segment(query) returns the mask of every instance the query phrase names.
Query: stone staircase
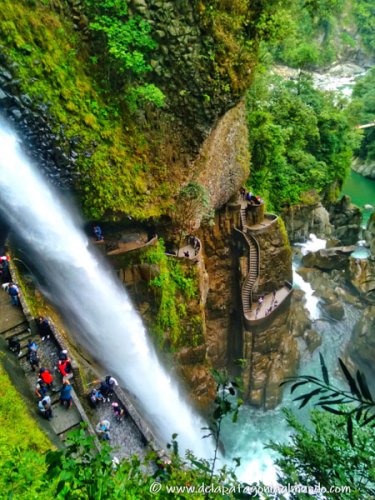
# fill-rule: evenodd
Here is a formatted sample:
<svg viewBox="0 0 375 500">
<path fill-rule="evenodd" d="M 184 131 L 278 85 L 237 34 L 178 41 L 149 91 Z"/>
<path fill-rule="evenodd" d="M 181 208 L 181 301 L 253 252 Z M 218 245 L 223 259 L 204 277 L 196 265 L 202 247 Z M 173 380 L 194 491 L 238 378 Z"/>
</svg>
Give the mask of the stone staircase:
<svg viewBox="0 0 375 500">
<path fill-rule="evenodd" d="M 243 284 L 242 289 L 242 300 L 245 318 L 250 311 L 252 303 L 252 292 L 255 285 L 258 279 L 260 274 L 259 270 L 260 264 L 259 246 L 254 237 L 250 236 L 243 232 L 242 233 L 248 245 L 249 250 L 248 267 L 248 273 Z"/>
</svg>

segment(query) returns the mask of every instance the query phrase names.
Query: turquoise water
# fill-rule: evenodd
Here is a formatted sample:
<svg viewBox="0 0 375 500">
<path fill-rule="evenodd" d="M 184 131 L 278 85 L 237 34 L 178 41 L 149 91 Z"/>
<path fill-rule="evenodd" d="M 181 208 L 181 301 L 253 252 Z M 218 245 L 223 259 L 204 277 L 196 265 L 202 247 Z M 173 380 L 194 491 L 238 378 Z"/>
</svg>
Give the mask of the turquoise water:
<svg viewBox="0 0 375 500">
<path fill-rule="evenodd" d="M 363 211 L 363 225 L 366 225 L 369 218 L 373 210 L 364 209 L 364 205 L 369 204 L 375 207 L 375 180 L 368 179 L 353 171 L 351 171 L 350 175 L 345 182 L 342 189 L 342 193 L 350 196 L 352 203 L 360 207 Z"/>
</svg>

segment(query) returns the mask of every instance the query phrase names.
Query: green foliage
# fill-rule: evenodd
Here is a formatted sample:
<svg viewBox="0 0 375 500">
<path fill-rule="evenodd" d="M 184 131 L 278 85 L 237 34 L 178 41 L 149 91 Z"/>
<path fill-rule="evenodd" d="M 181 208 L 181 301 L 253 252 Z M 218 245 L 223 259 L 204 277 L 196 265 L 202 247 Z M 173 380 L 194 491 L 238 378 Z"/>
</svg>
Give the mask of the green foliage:
<svg viewBox="0 0 375 500">
<path fill-rule="evenodd" d="M 375 68 L 373 68 L 363 77 L 358 80 L 353 90 L 352 101 L 349 108 L 352 118 L 353 125 L 366 124 L 375 120 Z M 375 127 L 371 127 L 363 130 L 363 138 L 361 144 L 356 153 L 361 159 L 371 161 L 375 160 Z"/>
<path fill-rule="evenodd" d="M 42 477 L 46 470 L 43 453 L 51 447 L 51 443 L 40 429 L 37 422 L 29 413 L 27 406 L 12 384 L 0 363 L 0 493 L 1 498 L 34 499 L 45 499 L 49 496 L 37 492 L 42 483 Z"/>
<path fill-rule="evenodd" d="M 356 0 L 353 5 L 354 15 L 357 21 L 357 25 L 362 38 L 362 40 L 365 46 L 371 54 L 374 54 L 375 48 L 375 5 L 373 0 Z"/>
<path fill-rule="evenodd" d="M 158 342 L 161 347 L 166 346 L 173 350 L 183 346 L 195 344 L 197 340 L 196 337 L 188 338 L 184 330 L 183 321 L 187 314 L 186 304 L 197 296 L 197 286 L 195 272 L 194 268 L 190 267 L 186 269 L 175 258 L 166 256 L 164 243 L 161 238 L 156 246 L 149 248 L 143 258 L 144 262 L 150 263 L 158 266 L 159 272 L 158 276 L 150 281 L 150 285 L 158 291 L 159 303 L 158 313 L 153 326 Z"/>
<path fill-rule="evenodd" d="M 28 2 L 24 0 L 15 3 L 10 0 L 0 0 L 0 42 L 3 46 L 3 56 L 14 62 L 14 75 L 20 82 L 21 91 L 31 98 L 34 106 L 42 105 L 65 154 L 69 155 L 72 148 L 77 153 L 76 168 L 80 175 L 77 188 L 86 215 L 95 219 L 109 213 L 126 213 L 138 218 L 145 218 L 165 212 L 175 179 L 168 179 L 164 164 L 154 159 L 144 135 L 138 130 L 125 105 L 128 97 L 137 106 L 153 104 L 161 105 L 163 98 L 157 89 L 141 81 L 133 71 L 128 71 L 133 77 L 129 80 L 124 76 L 121 88 L 115 92 L 110 89 L 108 81 L 102 77 L 102 49 L 94 53 L 92 61 L 95 65 L 89 64 L 87 50 L 70 20 L 55 8 L 54 2 Z"/>
<path fill-rule="evenodd" d="M 288 423 L 297 432 L 292 438 L 292 444 L 272 444 L 271 448 L 279 452 L 283 457 L 277 461 L 283 472 L 282 482 L 297 482 L 309 486 L 320 484 L 327 488 L 343 486 L 349 487 L 350 491 L 331 496 L 334 498 L 371 498 L 375 492 L 375 458 L 373 452 L 375 441 L 375 402 L 364 375 L 358 370 L 354 376 L 339 357 L 339 363 L 349 389 L 336 388 L 330 381 L 328 370 L 322 355 L 320 353 L 320 360 L 322 379 L 309 375 L 304 375 L 287 379 L 283 384 L 292 382 L 291 393 L 300 387 L 308 388 L 308 392 L 293 399 L 300 403 L 299 409 L 303 407 L 311 400 L 316 400 L 315 404 L 329 414 L 312 411 L 312 422 L 315 428 L 314 434 L 307 430 L 290 411 L 286 412 Z"/>
<path fill-rule="evenodd" d="M 318 193 L 322 193 L 335 181 L 342 183 L 349 169 L 357 135 L 353 131 L 341 102 L 336 102 L 333 95 L 315 90 L 307 76 L 301 75 L 297 81 L 285 81 L 276 77 L 259 75 L 248 94 L 248 116 L 250 148 L 252 163 L 249 182 L 253 190 L 261 194 L 276 211 L 285 203 L 297 203 L 305 192 L 315 189 Z"/>
<path fill-rule="evenodd" d="M 290 66 L 300 68 L 326 65 L 331 63 L 335 60 L 336 54 L 332 33 L 337 24 L 337 18 L 342 11 L 348 0 L 293 0 L 288 5 L 289 9 L 285 12 L 281 14 L 285 33 L 281 43 L 270 43 L 269 46 L 275 58 L 280 61 Z M 353 44 L 352 38 L 349 45 Z"/>
<path fill-rule="evenodd" d="M 126 98 L 130 110 L 134 111 L 139 108 L 144 108 L 146 103 L 151 103 L 159 107 L 163 107 L 165 100 L 165 96 L 160 89 L 153 84 L 145 84 L 134 88 L 130 89 Z"/>
<path fill-rule="evenodd" d="M 322 355 L 320 353 L 320 359 L 323 381 L 314 376 L 306 375 L 296 377 L 288 378 L 282 385 L 289 382 L 294 382 L 291 388 L 292 394 L 297 388 L 308 385 L 316 388 L 296 398 L 293 401 L 300 401 L 300 409 L 304 406 L 312 399 L 317 399 L 316 405 L 321 407 L 326 411 L 333 414 L 345 416 L 347 423 L 348 437 L 352 446 L 354 446 L 353 429 L 353 418 L 362 427 L 367 426 L 371 423 L 371 427 L 375 427 L 375 401 L 370 391 L 364 374 L 357 370 L 356 374 L 354 377 L 343 361 L 339 357 L 339 364 L 350 390 L 343 390 L 330 384 L 329 374 Z M 339 404 L 342 409 L 336 409 Z"/>
<path fill-rule="evenodd" d="M 289 411 L 285 411 L 286 418 L 288 423 L 294 431 L 291 438 L 291 443 L 284 444 L 278 443 L 271 443 L 270 448 L 278 452 L 282 457 L 275 460 L 281 471 L 278 481 L 283 485 L 296 484 L 310 488 L 325 487 L 329 492 L 331 488 L 343 488 L 335 493 L 328 493 L 326 497 L 341 500 L 372 498 L 375 492 L 375 459 L 373 451 L 375 444 L 375 433 L 373 428 L 359 426 L 355 420 L 353 424 L 353 433 L 357 446 L 353 449 L 347 438 L 345 417 L 330 415 L 314 409 L 311 413 L 311 422 L 314 428 L 313 432 L 299 422 L 295 416 Z M 291 493 L 290 498 L 300 500 L 312 498 L 311 494 L 297 493 Z"/>
<path fill-rule="evenodd" d="M 88 3 L 95 8 L 94 21 L 90 25 L 91 29 L 105 34 L 108 48 L 108 52 L 119 65 L 119 70 L 123 72 L 129 70 L 137 74 L 151 70 L 151 66 L 146 61 L 144 51 L 153 49 L 157 46 L 150 36 L 151 29 L 150 24 L 139 17 L 129 17 L 127 5 L 126 1 L 116 2 L 109 1 L 99 2 L 93 2 L 89 1 Z"/>
</svg>

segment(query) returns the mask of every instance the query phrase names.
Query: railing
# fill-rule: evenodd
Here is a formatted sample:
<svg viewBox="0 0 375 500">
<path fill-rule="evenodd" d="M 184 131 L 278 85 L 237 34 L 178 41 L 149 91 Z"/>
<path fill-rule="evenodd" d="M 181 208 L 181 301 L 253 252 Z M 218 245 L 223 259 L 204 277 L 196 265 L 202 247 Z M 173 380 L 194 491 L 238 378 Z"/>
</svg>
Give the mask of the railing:
<svg viewBox="0 0 375 500">
<path fill-rule="evenodd" d="M 254 287 L 259 278 L 260 274 L 260 250 L 259 245 L 257 241 L 252 235 L 248 235 L 239 229 L 235 228 L 236 231 L 244 238 L 247 243 L 249 251 L 248 266 L 248 273 L 246 277 L 242 286 L 241 293 L 242 302 L 244 315 L 246 317 L 249 312 L 250 312 L 253 301 L 252 300 L 252 295 Z"/>
</svg>

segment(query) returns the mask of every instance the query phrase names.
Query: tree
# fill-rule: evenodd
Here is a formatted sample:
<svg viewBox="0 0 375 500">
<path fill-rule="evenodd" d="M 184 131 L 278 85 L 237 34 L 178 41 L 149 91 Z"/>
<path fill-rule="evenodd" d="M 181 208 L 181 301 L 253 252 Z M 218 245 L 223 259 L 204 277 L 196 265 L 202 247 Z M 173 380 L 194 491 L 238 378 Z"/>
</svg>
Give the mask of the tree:
<svg viewBox="0 0 375 500">
<path fill-rule="evenodd" d="M 374 454 L 375 440 L 375 433 L 373 428 L 367 427 L 360 427 L 355 421 L 353 431 L 357 446 L 352 447 L 347 436 L 345 417 L 325 413 L 314 409 L 311 413 L 311 423 L 313 427 L 302 425 L 291 411 L 284 411 L 288 423 L 294 432 L 289 443 L 271 443 L 270 448 L 278 452 L 282 456 L 276 460 L 276 464 L 281 470 L 278 480 L 282 485 L 300 485 L 310 489 L 314 494 L 301 492 L 291 493 L 290 498 L 298 500 L 317 498 L 334 498 L 340 500 L 347 500 L 372 498 L 375 493 L 375 458 Z M 318 493 L 319 486 L 327 489 L 324 495 Z M 336 492 L 330 492 L 331 488 L 337 488 Z"/>
<path fill-rule="evenodd" d="M 283 472 L 279 479 L 282 484 L 294 483 L 313 488 L 322 485 L 330 493 L 328 498 L 348 499 L 361 498 L 372 498 L 375 493 L 375 403 L 364 376 L 359 370 L 354 377 L 340 358 L 339 363 L 349 389 L 342 389 L 332 385 L 323 356 L 319 355 L 323 380 L 315 376 L 303 375 L 287 379 L 283 384 L 292 382 L 291 393 L 301 387 L 310 387 L 308 392 L 294 398 L 303 408 L 310 400 L 317 400 L 315 404 L 325 411 L 311 411 L 311 422 L 315 428 L 313 433 L 297 420 L 291 411 L 285 411 L 286 418 L 295 433 L 290 444 L 271 443 L 270 447 L 281 454 L 281 458 L 276 461 Z M 311 498 L 298 494 L 291 498 Z M 349 488 L 349 491 L 339 490 L 343 487 Z M 334 493 L 332 488 L 339 488 Z"/>
</svg>

